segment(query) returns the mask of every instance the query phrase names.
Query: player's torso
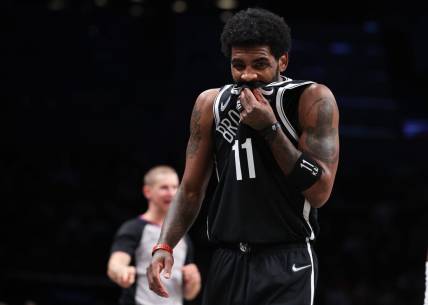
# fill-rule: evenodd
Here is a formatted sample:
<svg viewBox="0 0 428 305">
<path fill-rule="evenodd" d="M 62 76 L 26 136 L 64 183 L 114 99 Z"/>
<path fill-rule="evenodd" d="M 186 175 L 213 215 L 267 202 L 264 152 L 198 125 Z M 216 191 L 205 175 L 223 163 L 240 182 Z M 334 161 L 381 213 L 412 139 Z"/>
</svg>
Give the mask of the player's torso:
<svg viewBox="0 0 428 305">
<path fill-rule="evenodd" d="M 213 137 L 214 135 L 216 169 L 219 181 L 218 186 L 214 194 L 208 220 L 208 230 L 211 239 L 227 242 L 241 241 L 262 243 L 273 242 L 300 241 L 313 235 L 309 222 L 305 220 L 304 213 L 310 213 L 304 198 L 289 183 L 279 167 L 270 149 L 265 141 L 257 131 L 247 125 L 239 123 L 239 87 L 228 85 L 221 89 L 213 105 L 214 119 Z M 298 125 L 298 100 L 304 87 L 313 82 L 307 81 L 294 81 L 290 79 L 285 79 L 279 82 L 273 83 L 263 88 L 262 93 L 269 102 L 285 134 L 296 147 L 300 133 Z"/>
</svg>

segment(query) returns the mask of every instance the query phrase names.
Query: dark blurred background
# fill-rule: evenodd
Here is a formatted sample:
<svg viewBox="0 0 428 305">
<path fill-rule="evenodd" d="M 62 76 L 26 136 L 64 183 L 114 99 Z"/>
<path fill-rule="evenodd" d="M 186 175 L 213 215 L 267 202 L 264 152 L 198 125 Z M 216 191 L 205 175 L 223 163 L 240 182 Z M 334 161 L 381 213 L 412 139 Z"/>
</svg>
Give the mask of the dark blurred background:
<svg viewBox="0 0 428 305">
<path fill-rule="evenodd" d="M 335 4 L 285 1 L 202 0 L 198 1 L 122 0 L 54 0 L 12 1 L 3 1 L 6 33 L 2 34 L 2 92 L 5 96 L 2 113 L 0 243 L 0 301 L 9 305 L 94 304 L 115 304 L 120 290 L 105 275 L 110 245 L 114 233 L 122 222 L 145 211 L 146 203 L 140 191 L 142 175 L 155 164 L 171 164 L 182 174 L 192 106 L 200 91 L 230 82 L 228 62 L 220 52 L 219 36 L 225 20 L 236 10 L 250 6 L 260 6 L 281 14 L 292 28 L 293 44 L 287 76 L 296 79 L 308 79 L 327 84 L 335 94 L 340 110 L 341 158 L 336 182 L 331 199 L 320 211 L 321 232 L 316 247 L 320 262 L 320 273 L 316 305 L 421 305 L 423 301 L 427 232 L 428 179 L 427 174 L 428 107 L 426 93 L 428 78 L 428 12 L 411 1 L 397 3 L 352 1 Z M 196 258 L 205 279 L 211 250 L 204 237 L 204 208 L 190 232 L 196 246 Z M 200 304 L 200 297 L 191 304 Z"/>
</svg>

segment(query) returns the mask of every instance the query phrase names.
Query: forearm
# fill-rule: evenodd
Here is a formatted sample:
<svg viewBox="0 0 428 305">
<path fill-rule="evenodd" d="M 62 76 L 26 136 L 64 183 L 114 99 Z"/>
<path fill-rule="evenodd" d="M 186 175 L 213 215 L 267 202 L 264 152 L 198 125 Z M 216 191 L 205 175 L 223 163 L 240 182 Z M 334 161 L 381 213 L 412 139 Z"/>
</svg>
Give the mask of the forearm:
<svg viewBox="0 0 428 305">
<path fill-rule="evenodd" d="M 268 134 L 265 138 L 271 150 L 274 157 L 285 176 L 289 176 L 295 167 L 297 162 L 303 151 L 295 147 L 281 130 L 274 133 Z M 323 205 L 329 197 L 331 191 L 332 183 L 329 182 L 333 181 L 331 175 L 332 175 L 328 167 L 321 167 L 322 173 L 318 181 L 310 187 L 302 192 L 305 197 L 313 207 L 319 207 Z"/>
<path fill-rule="evenodd" d="M 279 131 L 268 133 L 264 138 L 269 146 L 276 161 L 279 166 L 284 174 L 284 175 L 288 175 L 293 169 L 296 163 L 302 152 L 294 146 L 288 138 L 287 138 L 282 130 L 277 130 Z"/>
<path fill-rule="evenodd" d="M 199 212 L 211 174 L 212 168 L 212 148 L 211 129 L 213 120 L 212 113 L 212 102 L 217 94 L 217 90 L 212 90 L 201 95 L 196 102 L 192 113 L 189 139 L 186 152 L 186 166 L 182 181 L 164 222 L 162 228 L 159 243 L 165 243 L 172 247 L 174 247 L 187 231 L 193 223 Z"/>
<path fill-rule="evenodd" d="M 170 207 L 162 227 L 161 234 L 158 242 L 167 244 L 174 247 L 185 234 L 193 223 L 199 212 L 203 198 L 203 192 L 193 192 L 189 190 L 182 184 L 177 192 L 176 196 Z"/>
</svg>

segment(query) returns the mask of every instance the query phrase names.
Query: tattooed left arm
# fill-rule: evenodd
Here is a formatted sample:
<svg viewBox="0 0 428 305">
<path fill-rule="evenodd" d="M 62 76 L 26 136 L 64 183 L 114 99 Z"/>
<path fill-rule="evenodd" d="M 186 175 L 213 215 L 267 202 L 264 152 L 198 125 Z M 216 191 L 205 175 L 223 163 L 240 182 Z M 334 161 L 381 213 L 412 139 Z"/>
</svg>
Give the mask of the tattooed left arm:
<svg viewBox="0 0 428 305">
<path fill-rule="evenodd" d="M 302 94 L 299 101 L 299 120 L 302 130 L 297 149 L 290 141 L 283 132 L 279 132 L 276 136 L 266 138 L 274 156 L 285 175 L 290 173 L 301 153 L 304 152 L 316 160 L 323 170 L 323 173 L 320 179 L 308 189 L 303 192 L 303 194 L 313 207 L 321 207 L 329 199 L 333 186 L 337 169 L 339 157 L 339 136 L 338 131 L 339 113 L 335 99 L 332 93 L 326 86 L 319 84 L 314 84 L 306 88 Z"/>
<path fill-rule="evenodd" d="M 319 84 L 313 84 L 304 91 L 299 102 L 299 120 L 301 125 L 302 131 L 299 141 L 299 150 L 309 155 L 316 160 L 323 169 L 323 173 L 320 180 L 303 193 L 313 207 L 321 207 L 329 198 L 333 187 L 339 160 L 339 134 L 338 130 L 339 120 L 339 113 L 335 98 L 330 89 L 323 85 Z"/>
</svg>

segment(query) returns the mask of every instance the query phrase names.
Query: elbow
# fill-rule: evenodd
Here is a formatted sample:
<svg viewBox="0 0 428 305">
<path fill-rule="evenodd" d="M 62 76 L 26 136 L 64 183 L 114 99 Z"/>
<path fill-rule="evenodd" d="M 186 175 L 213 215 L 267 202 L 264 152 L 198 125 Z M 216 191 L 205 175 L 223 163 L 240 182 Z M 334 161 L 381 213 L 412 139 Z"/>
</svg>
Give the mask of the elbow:
<svg viewBox="0 0 428 305">
<path fill-rule="evenodd" d="M 195 191 L 197 192 L 188 192 L 185 194 L 186 202 L 193 203 L 193 204 L 197 204 L 201 202 L 203 198 L 203 196 L 201 192 Z"/>
<path fill-rule="evenodd" d="M 311 196 L 306 198 L 310 204 L 313 208 L 320 208 L 328 201 L 328 197 L 324 196 Z"/>
<path fill-rule="evenodd" d="M 204 195 L 204 194 L 200 189 L 189 187 L 183 186 L 183 196 L 185 200 L 185 202 L 192 204 L 198 205 L 202 202 Z"/>
<path fill-rule="evenodd" d="M 332 190 L 332 188 L 333 184 L 328 182 L 329 181 L 322 181 L 322 180 L 317 183 L 305 191 L 303 193 L 304 196 L 313 208 L 320 208 L 325 205 L 328 201 L 330 197 Z"/>
</svg>

